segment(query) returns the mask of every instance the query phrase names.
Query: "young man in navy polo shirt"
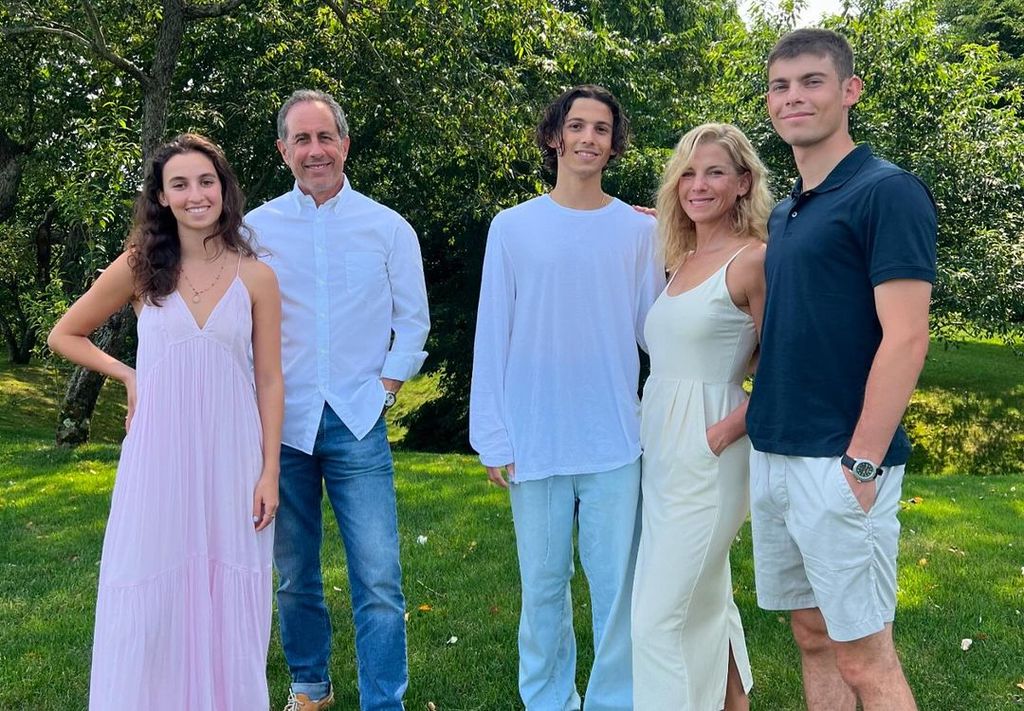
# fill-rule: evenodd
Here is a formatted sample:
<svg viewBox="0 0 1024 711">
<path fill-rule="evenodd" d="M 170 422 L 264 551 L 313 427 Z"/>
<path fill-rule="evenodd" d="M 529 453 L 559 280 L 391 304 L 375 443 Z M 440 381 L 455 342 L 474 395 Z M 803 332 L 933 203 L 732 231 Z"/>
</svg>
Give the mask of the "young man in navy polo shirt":
<svg viewBox="0 0 1024 711">
<path fill-rule="evenodd" d="M 910 446 L 900 422 L 928 352 L 928 312 L 935 271 L 936 212 L 929 190 L 915 176 L 873 155 L 868 145 L 855 145 L 849 133 L 849 112 L 860 96 L 863 82 L 853 74 L 853 54 L 846 40 L 829 30 L 803 29 L 784 35 L 769 54 L 767 103 L 774 129 L 792 148 L 800 176 L 790 196 L 778 204 L 770 219 L 766 271 L 767 291 L 760 362 L 746 421 L 751 442 L 751 498 L 757 594 L 762 608 L 792 611 L 791 628 L 801 653 L 806 701 L 809 711 L 854 711 L 858 700 L 865 711 L 916 709 L 893 644 L 900 488 Z"/>
</svg>

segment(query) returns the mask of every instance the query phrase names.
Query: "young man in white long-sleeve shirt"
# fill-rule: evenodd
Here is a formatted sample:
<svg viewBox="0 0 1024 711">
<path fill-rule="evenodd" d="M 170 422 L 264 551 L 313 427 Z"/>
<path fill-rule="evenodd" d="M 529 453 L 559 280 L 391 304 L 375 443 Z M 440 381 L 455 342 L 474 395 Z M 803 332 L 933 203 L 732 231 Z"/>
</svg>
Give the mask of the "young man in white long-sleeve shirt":
<svg viewBox="0 0 1024 711">
<path fill-rule="evenodd" d="M 416 374 L 424 361 L 429 319 L 420 250 L 414 230 L 396 212 L 355 191 L 343 172 L 349 145 L 347 121 L 337 101 L 321 91 L 297 90 L 278 113 L 278 150 L 296 178 L 294 189 L 246 215 L 282 286 L 282 356 L 286 390 L 278 515 L 273 556 L 279 579 L 277 597 L 282 643 L 291 674 L 291 693 L 285 711 L 318 711 L 332 705 L 334 697 L 328 671 L 332 629 L 324 599 L 320 552 L 322 538 L 321 501 L 325 489 L 343 538 L 351 588 L 361 709 L 401 711 L 407 684 L 406 640 L 393 469 L 384 416 L 404 381 Z"/>
<path fill-rule="evenodd" d="M 666 280 L 655 256 L 654 221 L 602 191 L 602 171 L 627 148 L 628 123 L 615 98 L 604 88 L 590 85 L 570 89 L 548 107 L 536 133 L 546 166 L 556 172 L 556 183 L 551 192 L 499 213 L 491 224 L 485 256 L 476 333 L 470 411 L 470 440 L 495 485 L 509 487 L 523 588 L 519 636 L 519 690 L 527 711 L 570 711 L 582 705 L 575 684 L 576 650 L 569 585 L 573 570 L 573 530 L 578 527 L 579 553 L 590 586 L 595 658 L 585 695 L 587 711 L 624 711 L 631 708 L 630 596 L 637 537 L 640 470 L 638 376 L 643 319 Z"/>
</svg>

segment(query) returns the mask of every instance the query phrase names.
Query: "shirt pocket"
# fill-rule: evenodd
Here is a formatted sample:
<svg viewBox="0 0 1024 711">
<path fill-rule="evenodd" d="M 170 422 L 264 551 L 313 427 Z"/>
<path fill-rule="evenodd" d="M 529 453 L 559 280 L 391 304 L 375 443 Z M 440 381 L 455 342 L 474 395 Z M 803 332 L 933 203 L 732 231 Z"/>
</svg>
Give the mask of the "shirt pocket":
<svg viewBox="0 0 1024 711">
<path fill-rule="evenodd" d="M 360 293 L 380 290 L 385 286 L 386 272 L 386 266 L 383 254 L 376 252 L 350 252 L 345 255 L 346 288 L 349 293 Z"/>
</svg>

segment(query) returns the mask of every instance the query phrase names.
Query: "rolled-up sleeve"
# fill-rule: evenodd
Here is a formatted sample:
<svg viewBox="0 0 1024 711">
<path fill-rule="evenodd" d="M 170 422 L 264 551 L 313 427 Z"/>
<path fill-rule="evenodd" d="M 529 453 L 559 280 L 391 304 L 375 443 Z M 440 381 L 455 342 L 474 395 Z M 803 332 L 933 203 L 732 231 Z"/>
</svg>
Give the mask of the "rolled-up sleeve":
<svg viewBox="0 0 1024 711">
<path fill-rule="evenodd" d="M 500 228 L 492 223 L 486 246 L 475 335 L 470 404 L 470 443 L 484 465 L 498 467 L 515 462 L 505 416 L 505 374 L 509 351 L 515 300 L 515 283 L 514 274 L 501 240 Z"/>
<path fill-rule="evenodd" d="M 387 268 L 393 303 L 392 318 L 393 341 L 385 359 L 381 374 L 383 378 L 405 381 L 417 374 L 424 363 L 427 353 L 424 349 L 430 325 L 427 296 L 420 248 L 415 232 L 403 219 L 396 228 L 387 264 Z"/>
</svg>

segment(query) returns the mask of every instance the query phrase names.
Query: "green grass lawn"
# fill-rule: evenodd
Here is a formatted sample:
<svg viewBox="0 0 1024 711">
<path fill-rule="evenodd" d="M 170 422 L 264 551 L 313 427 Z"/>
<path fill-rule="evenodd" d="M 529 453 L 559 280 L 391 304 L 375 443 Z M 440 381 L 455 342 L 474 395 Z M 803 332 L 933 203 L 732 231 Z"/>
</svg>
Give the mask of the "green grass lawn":
<svg viewBox="0 0 1024 711">
<path fill-rule="evenodd" d="M 100 549 L 118 451 L 122 415 L 116 387 L 105 393 L 94 424 L 97 442 L 70 452 L 51 447 L 54 399 L 61 383 L 42 369 L 0 366 L 0 615 L 0 709 L 84 709 L 86 704 L 93 612 Z M 905 481 L 896 642 L 922 710 L 1024 709 L 1024 527 L 1024 476 L 1017 467 L 1004 476 L 930 476 L 915 470 Z M 402 554 L 407 599 L 411 684 L 406 708 L 424 710 L 431 701 L 439 709 L 484 711 L 519 708 L 516 686 L 516 634 L 519 587 L 507 494 L 488 485 L 473 457 L 398 452 L 396 460 Z M 732 554 L 736 597 L 743 616 L 755 676 L 754 709 L 803 709 L 797 656 L 784 617 L 756 609 L 748 525 L 744 527 Z M 981 344 L 969 344 L 961 350 L 932 353 L 921 394 L 940 403 L 957 391 L 979 404 L 975 410 L 949 408 L 963 419 L 1001 411 L 1010 420 L 1001 438 L 1020 449 L 1021 361 L 1000 359 Z M 336 631 L 332 671 L 341 710 L 357 709 L 348 588 L 338 535 L 332 522 L 325 538 L 325 582 Z M 575 595 L 581 689 L 590 660 L 589 614 L 585 594 Z M 275 628 L 268 670 L 275 708 L 283 705 L 288 679 Z M 957 379 L 956 369 L 972 371 L 985 364 L 993 372 L 977 374 L 977 382 Z M 934 408 L 923 400 L 917 407 L 922 417 Z M 974 640 L 969 652 L 960 650 L 963 638 Z M 577 593 L 586 593 L 582 576 L 576 576 Z M 950 447 L 969 450 L 970 440 Z M 429 383 L 416 386 L 429 394 Z"/>
</svg>

